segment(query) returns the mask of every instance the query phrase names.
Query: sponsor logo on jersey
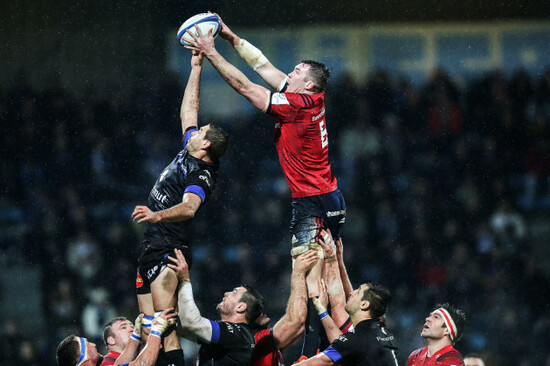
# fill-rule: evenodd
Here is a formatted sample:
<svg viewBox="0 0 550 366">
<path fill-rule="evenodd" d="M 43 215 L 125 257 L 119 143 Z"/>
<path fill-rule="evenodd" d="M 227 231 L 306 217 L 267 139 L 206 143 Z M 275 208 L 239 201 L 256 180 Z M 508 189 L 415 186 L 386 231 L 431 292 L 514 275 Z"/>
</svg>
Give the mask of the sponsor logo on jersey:
<svg viewBox="0 0 550 366">
<path fill-rule="evenodd" d="M 313 117 L 312 116 L 312 121 L 314 122 L 323 117 L 325 113 L 325 109 L 324 106 L 321 110 L 321 112 L 317 115 Z"/>
<path fill-rule="evenodd" d="M 211 186 L 210 179 L 205 175 L 200 175 L 199 178 L 200 179 L 204 181 L 205 181 L 209 188 Z"/>
<path fill-rule="evenodd" d="M 344 210 L 339 210 L 337 211 L 327 211 L 326 214 L 327 217 L 332 217 L 342 215 L 344 215 L 346 211 Z"/>
<path fill-rule="evenodd" d="M 143 280 L 139 273 L 138 272 L 136 279 L 136 288 L 141 288 L 143 285 Z"/>
<path fill-rule="evenodd" d="M 234 333 L 235 332 L 234 328 L 232 324 L 225 322 L 227 323 L 223 323 L 225 324 L 227 328 L 230 333 Z"/>
<path fill-rule="evenodd" d="M 344 342 L 348 341 L 347 337 L 343 334 L 339 336 L 338 335 L 337 340 L 338 340 L 342 342 Z"/>
<path fill-rule="evenodd" d="M 151 279 L 151 278 L 155 273 L 158 268 L 158 265 L 155 266 L 151 269 L 148 271 L 147 272 L 147 278 L 150 279 Z"/>
<path fill-rule="evenodd" d="M 157 187 L 154 187 L 151 192 L 151 195 L 154 199 L 163 204 L 165 204 L 168 199 L 168 196 L 159 192 L 156 188 Z"/>
</svg>

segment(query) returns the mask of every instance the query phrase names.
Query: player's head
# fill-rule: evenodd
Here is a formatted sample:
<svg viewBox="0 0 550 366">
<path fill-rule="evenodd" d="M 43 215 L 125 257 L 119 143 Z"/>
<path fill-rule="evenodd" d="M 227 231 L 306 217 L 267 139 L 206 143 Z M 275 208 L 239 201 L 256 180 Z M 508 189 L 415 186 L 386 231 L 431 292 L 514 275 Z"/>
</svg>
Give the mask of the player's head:
<svg viewBox="0 0 550 366">
<path fill-rule="evenodd" d="M 221 156 L 223 156 L 227 148 L 228 142 L 228 134 L 220 127 L 213 124 L 209 124 L 201 127 L 198 131 L 193 133 L 192 137 L 187 142 L 186 148 L 190 153 L 203 152 L 214 162 L 218 162 Z"/>
<path fill-rule="evenodd" d="M 464 362 L 465 366 L 485 366 L 485 364 L 483 360 L 480 355 L 475 353 L 470 353 L 472 354 L 469 354 L 464 357 Z"/>
<path fill-rule="evenodd" d="M 206 132 L 205 139 L 209 141 L 210 145 L 208 149 L 208 154 L 213 161 L 218 162 L 219 160 L 224 154 L 227 148 L 228 142 L 228 136 L 226 132 L 220 127 L 214 124 L 209 124 L 210 128 Z"/>
<path fill-rule="evenodd" d="M 117 317 L 106 324 L 104 328 L 103 337 L 105 344 L 110 351 L 114 351 L 121 352 L 125 349 L 128 343 L 130 337 L 134 330 L 134 326 L 131 321 L 124 317 Z"/>
<path fill-rule="evenodd" d="M 227 317 L 235 315 L 242 315 L 247 323 L 252 324 L 263 311 L 263 298 L 258 291 L 247 285 L 237 287 L 232 290 L 225 293 L 222 301 L 217 305 L 217 309 L 223 320 L 225 315 Z"/>
<path fill-rule="evenodd" d="M 426 319 L 425 323 L 421 332 L 421 336 L 425 338 L 428 342 L 432 340 L 448 339 L 449 343 L 453 344 L 459 340 L 462 336 L 466 319 L 465 313 L 461 310 L 456 308 L 449 304 L 445 303 L 436 305 L 436 309 L 432 311 Z"/>
<path fill-rule="evenodd" d="M 251 324 L 261 315 L 264 309 L 264 301 L 263 297 L 257 290 L 252 287 L 248 285 L 242 285 L 247 290 L 242 295 L 240 301 L 247 305 L 247 310 L 245 315 L 247 323 Z"/>
<path fill-rule="evenodd" d="M 78 337 L 74 335 L 70 335 L 60 342 L 57 348 L 56 355 L 57 362 L 59 366 L 92 366 L 99 365 L 103 358 L 98 352 L 95 344 L 87 340 L 86 338 Z"/>
<path fill-rule="evenodd" d="M 309 91 L 313 93 L 321 92 L 325 90 L 330 74 L 330 70 L 323 64 L 319 62 L 311 60 L 304 60 L 294 68 L 294 69 L 288 76 L 288 86 L 286 91 L 291 92 L 302 92 Z"/>
<path fill-rule="evenodd" d="M 351 316 L 358 312 L 362 312 L 370 318 L 374 319 L 378 319 L 384 315 L 391 300 L 391 295 L 389 290 L 384 286 L 376 282 L 369 281 L 363 284 L 357 289 L 352 294 L 348 300 L 345 309 Z"/>
</svg>

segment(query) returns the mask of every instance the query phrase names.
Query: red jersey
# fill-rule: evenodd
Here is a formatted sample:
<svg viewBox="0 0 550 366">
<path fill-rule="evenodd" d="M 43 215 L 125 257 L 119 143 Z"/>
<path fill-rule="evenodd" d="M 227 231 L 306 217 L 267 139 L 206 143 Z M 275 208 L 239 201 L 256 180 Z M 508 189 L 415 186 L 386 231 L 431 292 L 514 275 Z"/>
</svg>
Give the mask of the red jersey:
<svg viewBox="0 0 550 366">
<path fill-rule="evenodd" d="M 116 360 L 120 355 L 120 354 L 121 353 L 112 351 L 105 355 L 101 364 L 99 365 L 102 366 L 109 366 L 114 365 Z"/>
<path fill-rule="evenodd" d="M 427 356 L 428 347 L 418 349 L 412 352 L 408 359 L 408 366 L 464 366 L 464 364 L 462 356 L 452 345 L 448 345 L 440 350 L 430 357 Z"/>
<path fill-rule="evenodd" d="M 269 105 L 266 112 L 276 117 L 275 134 L 275 144 L 281 166 L 293 198 L 315 196 L 335 191 L 337 187 L 337 181 L 331 171 L 328 155 L 328 138 L 325 117 L 325 111 L 324 92 L 311 95 L 295 93 L 273 93 L 270 98 Z"/>
<path fill-rule="evenodd" d="M 253 350 L 251 361 L 251 366 L 284 366 L 283 360 L 282 353 L 276 348 L 274 338 L 273 340 L 272 328 L 268 329 L 261 330 L 255 333 L 255 346 Z"/>
</svg>

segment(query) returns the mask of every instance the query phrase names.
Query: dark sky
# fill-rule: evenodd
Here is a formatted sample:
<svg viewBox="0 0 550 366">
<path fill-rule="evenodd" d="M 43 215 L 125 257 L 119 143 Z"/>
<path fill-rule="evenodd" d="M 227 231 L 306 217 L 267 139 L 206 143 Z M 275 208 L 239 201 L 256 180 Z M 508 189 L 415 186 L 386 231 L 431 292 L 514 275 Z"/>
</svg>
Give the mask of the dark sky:
<svg viewBox="0 0 550 366">
<path fill-rule="evenodd" d="M 190 1 L 174 0 L 129 0 L 123 1 L 101 0 L 47 0 L 13 1 L 2 0 L 0 23 L 0 44 L 3 44 L 4 56 L 0 61 L 4 74 L 0 76 L 0 81 L 4 82 L 11 79 L 10 75 L 21 69 L 38 80 L 45 70 L 57 69 L 62 71 L 66 80 L 72 78 L 93 79 L 81 72 L 78 66 L 86 70 L 91 63 L 97 70 L 96 74 L 110 72 L 115 74 L 125 70 L 129 63 L 137 62 L 144 68 L 163 66 L 166 53 L 166 36 L 174 32 L 183 21 L 192 15 L 210 10 L 218 13 L 230 27 L 262 26 L 275 28 L 289 26 L 318 26 L 341 23 L 363 25 L 375 22 L 470 22 L 504 20 L 550 20 L 550 1 L 534 0 L 521 1 L 509 0 L 454 0 L 450 1 L 426 0 L 399 1 L 395 0 L 364 0 L 360 1 L 332 0 L 279 0 L 263 1 L 241 0 Z"/>
</svg>

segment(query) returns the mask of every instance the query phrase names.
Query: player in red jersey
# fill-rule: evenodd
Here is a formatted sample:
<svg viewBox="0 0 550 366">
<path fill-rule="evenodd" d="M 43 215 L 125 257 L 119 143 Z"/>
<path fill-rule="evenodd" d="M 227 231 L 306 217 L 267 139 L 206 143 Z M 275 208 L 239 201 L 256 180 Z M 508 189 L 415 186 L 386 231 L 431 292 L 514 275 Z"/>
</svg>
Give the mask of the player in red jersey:
<svg viewBox="0 0 550 366">
<path fill-rule="evenodd" d="M 117 364 L 121 366 L 153 366 L 157 360 L 161 344 L 161 339 L 166 330 L 175 324 L 176 315 L 173 308 L 169 308 L 160 313 L 152 322 L 151 331 L 144 348 L 139 352 L 141 340 L 137 331 L 133 333 L 127 346 L 117 359 Z M 99 366 L 104 358 L 97 350 L 96 345 L 85 338 L 71 335 L 59 343 L 56 352 L 56 359 L 59 366 Z M 141 322 L 136 319 L 136 325 Z M 139 325 L 136 329 L 141 328 Z"/>
<path fill-rule="evenodd" d="M 124 317 L 117 317 L 105 325 L 103 334 L 103 338 L 108 351 L 109 351 L 104 357 L 100 366 L 110 366 L 115 364 L 116 360 L 124 350 L 128 344 L 130 338 L 134 331 L 134 325 L 131 321 Z M 141 317 L 135 320 L 141 324 Z"/>
<path fill-rule="evenodd" d="M 334 236 L 338 239 L 341 227 L 345 221 L 346 208 L 344 199 L 337 186 L 337 181 L 332 173 L 328 156 L 328 139 L 325 109 L 324 92 L 330 73 L 324 64 L 310 60 L 305 60 L 300 63 L 287 75 L 272 65 L 260 50 L 235 34 L 222 22 L 221 37 L 225 39 L 232 45 L 247 64 L 253 68 L 269 86 L 278 92 L 273 92 L 260 85 L 253 83 L 240 71 L 227 61 L 217 52 L 212 35 L 203 35 L 197 27 L 198 37 L 188 30 L 193 40 L 186 48 L 202 53 L 210 62 L 226 82 L 258 109 L 275 117 L 275 144 L 280 164 L 292 194 L 293 215 L 290 227 L 293 248 L 290 254 L 294 257 L 310 249 L 316 249 L 322 257 L 323 250 L 317 243 L 321 230 L 329 228 Z M 318 333 L 322 327 L 316 316 L 308 319 L 308 331 L 312 330 L 312 335 L 306 338 L 304 353 L 315 354 L 319 346 Z M 309 293 L 315 297 L 320 295 L 319 281 L 322 269 L 321 257 L 306 278 Z M 308 301 L 308 313 L 315 312 L 313 303 Z M 311 345 L 307 340 L 315 340 Z"/>
<path fill-rule="evenodd" d="M 421 332 L 421 336 L 425 339 L 427 346 L 412 352 L 408 359 L 408 366 L 464 366 L 463 356 L 452 346 L 461 338 L 463 331 L 466 318 L 464 312 L 446 303 L 447 304 L 437 305 L 435 310 L 427 317 L 425 323 Z"/>
</svg>

